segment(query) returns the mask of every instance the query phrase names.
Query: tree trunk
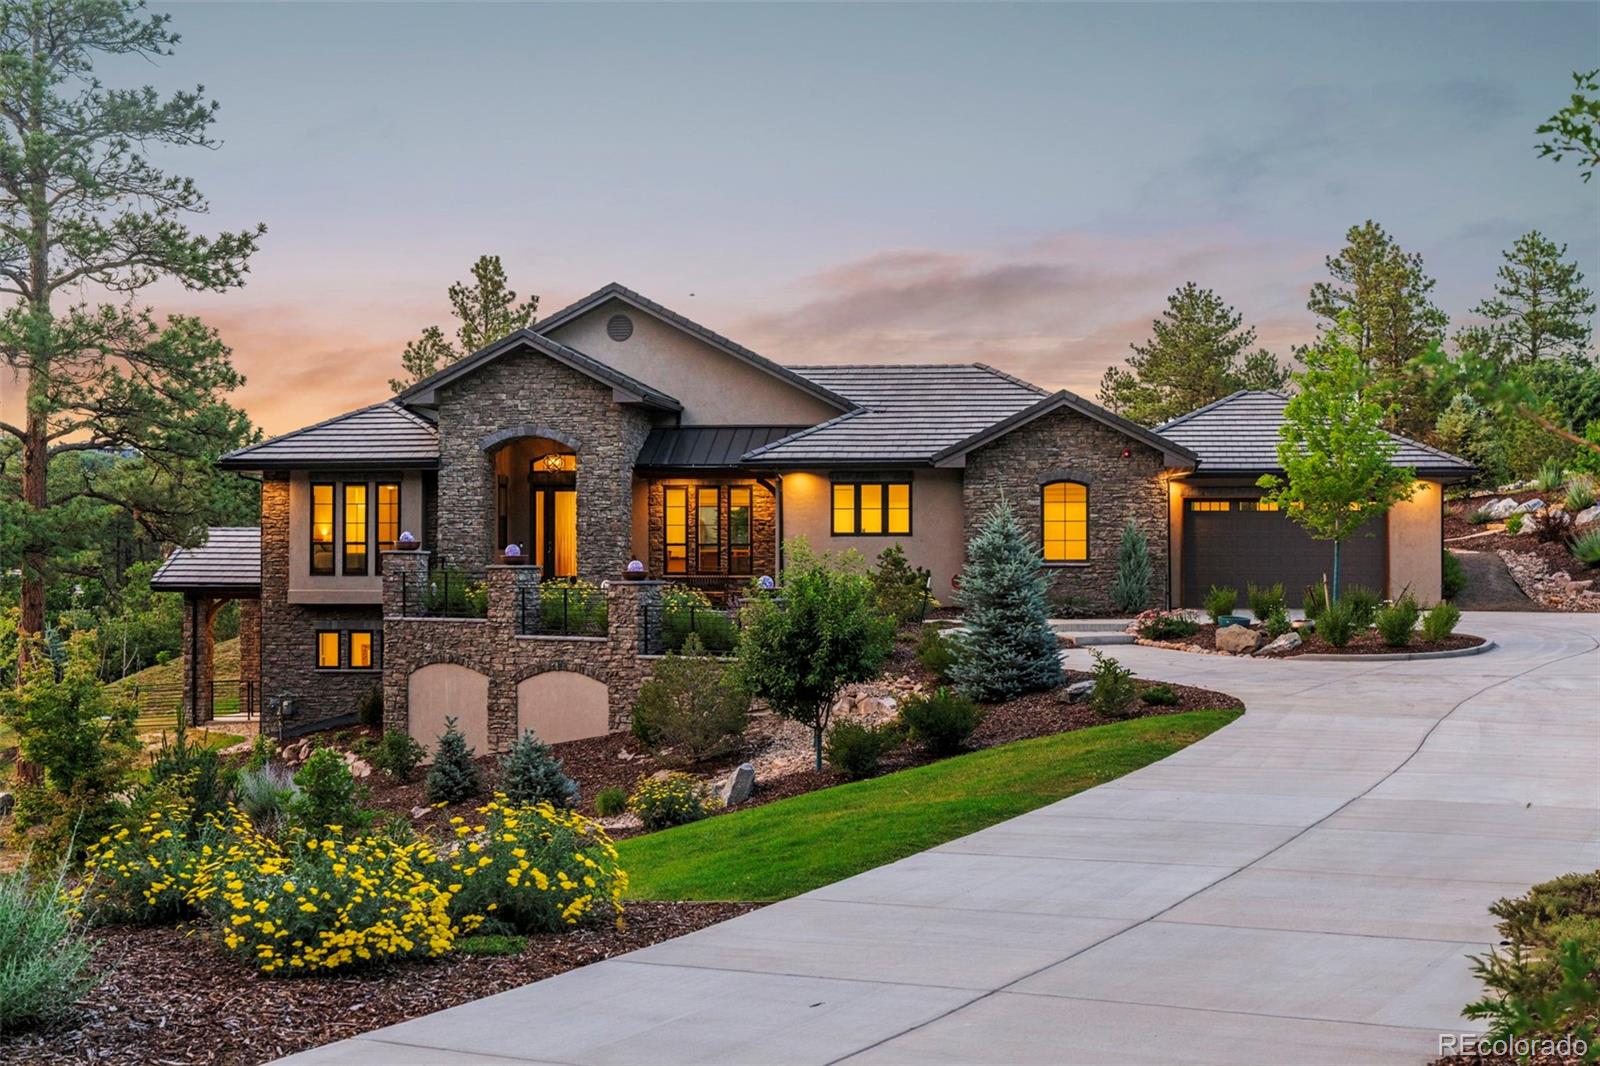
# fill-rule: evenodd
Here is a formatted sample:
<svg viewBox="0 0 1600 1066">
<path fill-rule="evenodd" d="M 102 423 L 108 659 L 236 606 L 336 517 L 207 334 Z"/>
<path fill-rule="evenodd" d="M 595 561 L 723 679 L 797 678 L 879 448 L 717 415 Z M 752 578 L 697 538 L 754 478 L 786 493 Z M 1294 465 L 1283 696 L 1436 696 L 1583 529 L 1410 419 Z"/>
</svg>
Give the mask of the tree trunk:
<svg viewBox="0 0 1600 1066">
<path fill-rule="evenodd" d="M 1341 540 L 1333 540 L 1333 554 L 1331 584 L 1330 603 L 1338 601 L 1340 593 L 1340 558 Z"/>
<path fill-rule="evenodd" d="M 823 726 L 820 721 L 813 727 L 815 762 L 815 770 L 820 773 L 823 769 Z"/>
</svg>

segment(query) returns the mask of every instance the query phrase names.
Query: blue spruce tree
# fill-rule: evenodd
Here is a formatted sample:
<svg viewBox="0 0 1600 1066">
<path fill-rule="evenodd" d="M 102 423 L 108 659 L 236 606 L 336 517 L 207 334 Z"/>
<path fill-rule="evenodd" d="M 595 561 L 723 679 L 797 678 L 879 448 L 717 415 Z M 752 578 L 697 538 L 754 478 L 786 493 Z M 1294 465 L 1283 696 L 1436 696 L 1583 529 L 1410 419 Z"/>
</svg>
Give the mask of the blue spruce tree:
<svg viewBox="0 0 1600 1066">
<path fill-rule="evenodd" d="M 963 610 L 965 629 L 951 674 L 956 686 L 974 698 L 987 701 L 1003 700 L 1030 691 L 1048 689 L 1060 683 L 1062 676 L 1057 639 L 1049 624 L 1041 557 L 1037 547 L 1024 533 L 1008 503 L 1003 498 L 985 519 L 977 535 L 968 546 L 968 562 L 963 570 L 957 599 Z"/>
</svg>

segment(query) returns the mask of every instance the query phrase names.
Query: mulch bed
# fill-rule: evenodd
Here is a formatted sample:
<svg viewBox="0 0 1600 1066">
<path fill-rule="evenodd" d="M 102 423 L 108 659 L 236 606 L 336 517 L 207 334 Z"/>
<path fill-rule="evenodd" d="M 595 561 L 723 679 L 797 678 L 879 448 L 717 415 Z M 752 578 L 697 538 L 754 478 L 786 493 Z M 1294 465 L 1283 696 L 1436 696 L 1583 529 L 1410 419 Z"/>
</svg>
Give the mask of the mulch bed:
<svg viewBox="0 0 1600 1066">
<path fill-rule="evenodd" d="M 1464 517 L 1497 499 L 1508 497 L 1521 502 L 1536 498 L 1552 502 L 1559 498 L 1560 493 L 1544 493 L 1528 490 L 1519 492 L 1467 498 L 1447 503 L 1444 510 L 1443 535 L 1446 547 L 1477 551 L 1494 551 L 1508 550 L 1520 553 L 1537 554 L 1551 571 L 1564 571 L 1575 580 L 1593 577 L 1594 573 L 1573 556 L 1564 542 L 1541 542 L 1534 533 L 1509 534 L 1502 531 L 1488 532 L 1488 526 L 1502 524 L 1472 525 Z M 1531 521 L 1530 515 L 1523 521 Z"/>
<path fill-rule="evenodd" d="M 1376 631 L 1368 631 L 1354 636 L 1344 648 L 1335 647 L 1318 635 L 1312 634 L 1297 648 L 1291 651 L 1262 658 L 1291 658 L 1306 654 L 1363 655 L 1428 652 L 1463 649 L 1484 644 L 1485 638 L 1469 634 L 1455 633 L 1442 641 L 1428 641 L 1417 632 L 1411 643 L 1402 648 L 1386 646 Z M 1188 638 L 1171 638 L 1160 642 L 1161 646 L 1169 647 L 1181 645 L 1185 649 L 1216 652 L 1216 625 L 1203 623 L 1199 631 Z"/>
<path fill-rule="evenodd" d="M 485 957 L 455 954 L 435 960 L 402 963 L 358 973 L 294 978 L 264 978 L 245 968 L 197 929 L 111 927 L 96 931 L 95 963 L 106 971 L 105 979 L 79 1004 L 70 1020 L 49 1031 L 0 1038 L 0 1063 L 45 1066 L 71 1063 L 122 1064 L 256 1064 L 481 998 L 699 929 L 757 908 L 757 903 L 630 903 L 623 931 L 609 925 L 529 938 L 525 952 L 517 956 Z"/>
</svg>

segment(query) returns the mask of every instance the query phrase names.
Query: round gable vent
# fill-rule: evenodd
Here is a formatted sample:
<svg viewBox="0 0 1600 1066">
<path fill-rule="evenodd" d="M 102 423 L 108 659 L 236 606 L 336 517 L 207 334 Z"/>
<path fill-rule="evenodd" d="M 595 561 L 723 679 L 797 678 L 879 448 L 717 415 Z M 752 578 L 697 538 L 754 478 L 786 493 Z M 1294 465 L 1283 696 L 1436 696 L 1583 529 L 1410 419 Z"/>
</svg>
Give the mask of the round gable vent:
<svg viewBox="0 0 1600 1066">
<path fill-rule="evenodd" d="M 606 328 L 608 336 L 615 342 L 622 342 L 627 340 L 631 337 L 634 327 L 631 319 L 623 314 L 615 314 L 608 320 Z"/>
</svg>

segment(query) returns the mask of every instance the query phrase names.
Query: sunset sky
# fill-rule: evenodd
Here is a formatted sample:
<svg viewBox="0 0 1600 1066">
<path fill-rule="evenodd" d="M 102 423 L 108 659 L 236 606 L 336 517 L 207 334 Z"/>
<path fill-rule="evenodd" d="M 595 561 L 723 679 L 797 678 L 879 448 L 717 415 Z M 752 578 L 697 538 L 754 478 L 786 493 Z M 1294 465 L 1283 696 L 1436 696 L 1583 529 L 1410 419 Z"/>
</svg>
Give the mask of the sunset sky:
<svg viewBox="0 0 1600 1066">
<path fill-rule="evenodd" d="M 162 157 L 195 178 L 214 204 L 206 229 L 269 225 L 246 289 L 214 297 L 154 291 L 157 308 L 198 311 L 222 330 L 249 382 L 237 399 L 268 432 L 281 432 L 383 397 L 405 341 L 447 314 L 444 290 L 482 252 L 500 253 L 519 293 L 537 292 L 546 313 L 611 280 L 620 281 L 783 362 L 984 360 L 1043 384 L 1092 393 L 1103 369 L 1143 338 L 1170 289 L 1192 278 L 1236 305 L 1279 353 L 1313 333 L 1304 295 L 1351 223 L 1377 218 L 1438 277 L 1437 302 L 1458 321 L 1488 290 L 1502 248 L 1531 227 L 1565 243 L 1591 279 L 1600 274 L 1600 184 L 1536 156 L 1534 127 L 1564 103 L 1572 70 L 1600 67 L 1600 4 L 881 6 L 782 5 L 228 4 L 171 6 L 183 44 L 174 58 L 104 66 L 108 84 L 204 85 L 221 103 L 221 148 Z"/>
</svg>

